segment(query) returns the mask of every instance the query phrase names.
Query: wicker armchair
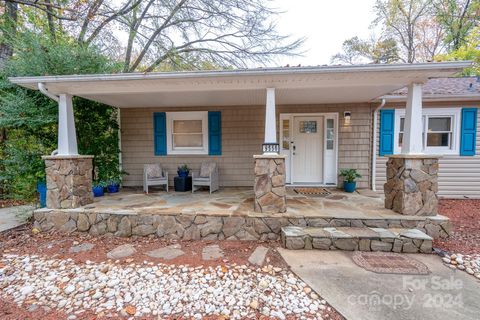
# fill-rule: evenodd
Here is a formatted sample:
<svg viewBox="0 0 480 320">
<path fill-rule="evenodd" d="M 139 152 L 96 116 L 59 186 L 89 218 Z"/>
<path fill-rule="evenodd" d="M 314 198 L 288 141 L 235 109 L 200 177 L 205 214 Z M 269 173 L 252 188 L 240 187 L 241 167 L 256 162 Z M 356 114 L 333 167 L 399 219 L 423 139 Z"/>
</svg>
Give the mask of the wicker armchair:
<svg viewBox="0 0 480 320">
<path fill-rule="evenodd" d="M 215 191 L 219 190 L 219 182 L 218 167 L 215 162 L 203 162 L 199 173 L 192 172 L 192 193 L 196 191 L 195 186 L 208 186 L 209 188 L 210 194 Z"/>
<path fill-rule="evenodd" d="M 148 194 L 148 186 L 159 186 L 164 185 L 167 193 L 168 191 L 168 172 L 162 168 L 159 164 L 144 164 L 143 181 L 143 189 L 146 194 Z"/>
</svg>

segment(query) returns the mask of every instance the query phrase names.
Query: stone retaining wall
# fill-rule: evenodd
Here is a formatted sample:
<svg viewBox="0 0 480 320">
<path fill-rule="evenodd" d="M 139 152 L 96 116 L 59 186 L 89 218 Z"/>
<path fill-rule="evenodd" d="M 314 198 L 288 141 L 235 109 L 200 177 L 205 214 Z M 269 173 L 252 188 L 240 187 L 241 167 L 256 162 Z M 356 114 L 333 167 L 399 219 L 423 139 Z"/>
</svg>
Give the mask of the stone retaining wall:
<svg viewBox="0 0 480 320">
<path fill-rule="evenodd" d="M 394 211 L 405 215 L 434 216 L 438 214 L 438 158 L 423 156 L 416 156 L 396 155 L 390 157 L 387 163 L 387 181 L 384 185 L 385 199 L 385 208 L 390 209 Z"/>
<path fill-rule="evenodd" d="M 289 226 L 332 227 L 363 227 L 394 228 L 415 228 L 427 234 L 433 238 L 445 238 L 450 234 L 451 226 L 449 220 L 435 217 L 416 220 L 368 219 L 341 219 L 307 218 L 261 217 L 186 215 L 177 214 L 167 215 L 133 215 L 106 213 L 82 212 L 78 210 L 55 210 L 41 209 L 34 212 L 34 226 L 42 231 L 56 230 L 68 233 L 75 231 L 86 232 L 96 236 L 101 235 L 110 235 L 126 237 L 133 236 L 147 236 L 151 235 L 161 238 L 191 240 L 203 239 L 208 240 L 222 239 L 233 240 L 274 240 L 279 239 L 282 227 Z"/>
</svg>

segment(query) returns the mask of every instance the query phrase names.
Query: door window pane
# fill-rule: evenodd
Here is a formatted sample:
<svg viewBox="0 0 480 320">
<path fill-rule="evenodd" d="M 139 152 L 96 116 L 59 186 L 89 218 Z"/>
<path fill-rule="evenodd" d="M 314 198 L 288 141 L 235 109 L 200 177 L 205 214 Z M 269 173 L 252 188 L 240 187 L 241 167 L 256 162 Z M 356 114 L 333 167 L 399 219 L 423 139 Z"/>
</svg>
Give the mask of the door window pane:
<svg viewBox="0 0 480 320">
<path fill-rule="evenodd" d="M 300 133 L 317 133 L 317 121 L 300 121 Z"/>
<path fill-rule="evenodd" d="M 285 150 L 289 150 L 290 142 L 290 121 L 289 119 L 285 119 L 282 121 L 283 139 L 282 144 L 282 148 Z"/>
<path fill-rule="evenodd" d="M 326 149 L 329 150 L 333 150 L 334 148 L 334 119 L 327 119 L 326 122 L 326 128 L 327 126 L 326 133 Z"/>
</svg>

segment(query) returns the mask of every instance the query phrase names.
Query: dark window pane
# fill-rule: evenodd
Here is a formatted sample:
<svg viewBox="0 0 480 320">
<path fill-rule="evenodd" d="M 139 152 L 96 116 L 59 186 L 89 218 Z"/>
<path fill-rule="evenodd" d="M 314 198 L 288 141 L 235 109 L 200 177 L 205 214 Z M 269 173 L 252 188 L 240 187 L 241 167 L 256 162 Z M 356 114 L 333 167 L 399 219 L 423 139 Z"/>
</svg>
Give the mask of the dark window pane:
<svg viewBox="0 0 480 320">
<path fill-rule="evenodd" d="M 428 119 L 428 130 L 429 132 L 434 131 L 450 131 L 451 125 L 451 118 L 449 117 L 432 117 Z"/>
<path fill-rule="evenodd" d="M 428 133 L 427 136 L 427 146 L 438 147 L 449 147 L 449 141 L 450 133 Z"/>
<path fill-rule="evenodd" d="M 400 131 L 403 132 L 404 130 L 404 126 L 405 118 L 400 118 Z"/>
</svg>

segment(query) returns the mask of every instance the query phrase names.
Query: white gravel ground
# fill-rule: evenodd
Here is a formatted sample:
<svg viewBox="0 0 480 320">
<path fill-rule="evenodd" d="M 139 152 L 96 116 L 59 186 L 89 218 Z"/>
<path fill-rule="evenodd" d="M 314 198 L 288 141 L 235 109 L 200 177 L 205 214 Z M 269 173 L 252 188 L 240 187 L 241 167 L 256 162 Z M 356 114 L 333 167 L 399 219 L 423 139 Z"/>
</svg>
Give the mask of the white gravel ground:
<svg viewBox="0 0 480 320">
<path fill-rule="evenodd" d="M 20 306 L 25 303 L 65 310 L 67 314 L 78 315 L 88 310 L 97 313 L 114 313 L 139 316 L 146 315 L 160 316 L 177 315 L 199 319 L 206 315 L 224 315 L 233 319 L 248 318 L 255 318 L 257 313 L 281 319 L 293 315 L 300 319 L 321 319 L 322 310 L 327 308 L 324 300 L 320 300 L 318 296 L 291 272 L 270 266 L 259 269 L 252 269 L 246 266 L 231 265 L 212 267 L 194 267 L 147 263 L 123 265 L 109 262 L 77 264 L 70 259 L 64 260 L 49 260 L 33 255 L 22 256 L 6 254 L 0 259 L 0 291 L 2 295 L 11 298 Z"/>
</svg>

